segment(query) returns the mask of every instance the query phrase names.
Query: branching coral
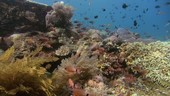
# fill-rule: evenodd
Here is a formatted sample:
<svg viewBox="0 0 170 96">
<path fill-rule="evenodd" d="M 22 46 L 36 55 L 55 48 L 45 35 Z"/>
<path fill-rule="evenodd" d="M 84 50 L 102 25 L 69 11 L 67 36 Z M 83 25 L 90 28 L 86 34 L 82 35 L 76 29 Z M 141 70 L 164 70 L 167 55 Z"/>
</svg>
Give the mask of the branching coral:
<svg viewBox="0 0 170 96">
<path fill-rule="evenodd" d="M 146 77 L 152 79 L 150 80 L 160 84 L 165 87 L 168 87 L 169 89 L 170 83 L 170 58 L 170 50 L 169 52 L 170 46 L 170 42 L 152 42 L 154 43 L 150 43 L 147 45 L 143 43 L 131 43 L 127 45 L 123 49 L 123 50 L 127 55 L 127 62 L 132 66 L 132 70 L 135 71 L 135 66 L 140 66 L 147 71 Z"/>
<path fill-rule="evenodd" d="M 150 50 L 145 47 L 142 47 L 146 44 L 138 42 L 133 42 L 135 43 L 125 43 L 121 45 L 121 52 L 125 55 L 127 56 L 125 56 L 126 58 L 127 65 L 131 65 L 133 60 L 138 58 L 139 56 L 143 57 L 141 56 L 145 56 L 145 54 Z"/>
</svg>

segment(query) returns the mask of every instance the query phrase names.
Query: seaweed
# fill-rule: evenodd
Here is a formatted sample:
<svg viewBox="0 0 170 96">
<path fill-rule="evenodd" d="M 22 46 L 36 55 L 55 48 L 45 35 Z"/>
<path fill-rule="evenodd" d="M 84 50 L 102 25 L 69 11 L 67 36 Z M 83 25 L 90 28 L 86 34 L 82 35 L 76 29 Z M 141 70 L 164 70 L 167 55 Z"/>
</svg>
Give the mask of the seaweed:
<svg viewBox="0 0 170 96">
<path fill-rule="evenodd" d="M 1 67 L 0 68 L 0 95 L 3 96 L 54 96 L 53 89 L 54 88 L 51 83 L 53 82 L 47 76 L 46 69 L 40 66 L 45 62 L 54 61 L 58 60 L 57 58 L 45 57 L 35 57 L 39 52 L 41 49 L 41 47 L 36 49 L 35 51 L 31 52 L 29 56 L 24 56 L 24 58 L 20 59 L 16 59 L 11 55 L 15 53 L 15 49 L 14 47 L 10 47 L 2 56 L 0 56 Z"/>
<path fill-rule="evenodd" d="M 9 48 L 6 52 L 5 50 L 5 53 L 0 56 L 0 64 L 6 63 L 6 62 L 10 61 L 11 58 L 14 53 L 15 50 L 14 47 Z"/>
</svg>

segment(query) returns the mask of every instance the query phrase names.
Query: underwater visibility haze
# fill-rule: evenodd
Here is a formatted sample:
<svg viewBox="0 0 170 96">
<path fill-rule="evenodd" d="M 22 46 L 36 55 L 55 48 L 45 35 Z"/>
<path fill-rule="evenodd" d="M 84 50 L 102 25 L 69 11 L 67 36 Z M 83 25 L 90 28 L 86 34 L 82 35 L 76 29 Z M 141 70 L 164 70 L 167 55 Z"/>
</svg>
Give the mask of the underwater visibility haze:
<svg viewBox="0 0 170 96">
<path fill-rule="evenodd" d="M 0 0 L 0 96 L 169 96 L 170 92 L 170 21 L 170 0 L 62 0 Z"/>
<path fill-rule="evenodd" d="M 74 10 L 74 14 L 72 19 L 73 23 L 76 20 L 80 21 L 84 26 L 87 26 L 91 28 L 94 28 L 102 30 L 109 30 L 109 32 L 111 32 L 118 28 L 125 28 L 133 32 L 135 32 L 139 33 L 142 37 L 147 38 L 154 38 L 160 40 L 169 40 L 170 36 L 170 11 L 169 13 L 170 7 L 170 3 L 169 5 L 170 0 L 62 0 L 66 5 L 67 4 L 73 6 Z M 39 2 L 50 5 L 52 5 L 54 2 L 61 1 L 61 0 L 34 0 L 34 1 Z M 88 20 L 84 19 L 88 17 Z"/>
</svg>

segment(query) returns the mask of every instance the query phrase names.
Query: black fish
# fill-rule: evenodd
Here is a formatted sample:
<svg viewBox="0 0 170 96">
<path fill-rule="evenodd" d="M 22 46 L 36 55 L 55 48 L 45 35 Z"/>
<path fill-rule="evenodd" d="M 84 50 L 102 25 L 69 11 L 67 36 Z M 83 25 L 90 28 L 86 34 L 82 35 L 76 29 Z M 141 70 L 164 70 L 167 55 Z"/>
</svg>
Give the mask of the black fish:
<svg viewBox="0 0 170 96">
<path fill-rule="evenodd" d="M 151 26 L 156 27 L 156 25 L 154 24 Z"/>
<path fill-rule="evenodd" d="M 99 18 L 98 17 L 98 15 L 94 16 L 95 19 Z"/>
<path fill-rule="evenodd" d="M 79 23 L 79 21 L 75 20 L 76 21 L 72 21 L 75 23 Z"/>
<path fill-rule="evenodd" d="M 89 18 L 88 17 L 84 17 L 84 20 L 89 20 Z"/>
<path fill-rule="evenodd" d="M 139 15 L 136 17 L 140 18 L 143 16 Z"/>
<path fill-rule="evenodd" d="M 155 8 L 160 8 L 160 6 L 158 5 L 156 5 Z"/>
<path fill-rule="evenodd" d="M 164 4 L 169 5 L 170 5 L 170 2 L 167 2 Z"/>
<path fill-rule="evenodd" d="M 145 9 L 143 9 L 143 13 L 145 13 L 150 9 L 147 8 Z"/>
<path fill-rule="evenodd" d="M 107 10 L 103 8 L 102 11 L 106 11 Z"/>
<path fill-rule="evenodd" d="M 140 6 L 137 5 L 134 7 L 138 8 Z"/>
<path fill-rule="evenodd" d="M 100 24 L 100 27 L 104 27 L 106 26 L 102 24 L 101 26 Z"/>
<path fill-rule="evenodd" d="M 135 19 L 133 23 L 135 27 L 136 25 L 137 27 L 137 21 Z"/>
<path fill-rule="evenodd" d="M 81 25 L 83 24 L 79 23 L 75 25 L 78 27 L 83 26 Z"/>
<path fill-rule="evenodd" d="M 125 3 L 123 3 L 122 8 L 125 9 L 129 6 Z"/>
</svg>

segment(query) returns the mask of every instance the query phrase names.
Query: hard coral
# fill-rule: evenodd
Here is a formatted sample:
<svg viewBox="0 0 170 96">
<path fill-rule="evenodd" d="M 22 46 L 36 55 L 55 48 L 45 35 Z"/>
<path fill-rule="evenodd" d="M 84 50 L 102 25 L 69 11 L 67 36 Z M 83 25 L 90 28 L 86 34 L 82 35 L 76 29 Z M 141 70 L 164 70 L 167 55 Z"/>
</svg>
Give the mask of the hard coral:
<svg viewBox="0 0 170 96">
<path fill-rule="evenodd" d="M 132 66 L 132 70 L 135 71 L 139 71 L 137 70 L 136 70 L 136 66 L 140 66 L 141 67 L 148 72 L 146 75 L 147 78 L 151 79 L 151 81 L 155 82 L 159 84 L 160 84 L 165 87 L 169 87 L 170 85 L 170 58 L 170 50 L 169 52 L 170 46 L 170 42 L 155 42 L 147 44 L 141 43 L 131 43 L 125 46 L 124 46 L 123 50 L 126 54 L 127 56 L 127 60 L 128 64 Z"/>
<path fill-rule="evenodd" d="M 70 52 L 71 52 L 69 47 L 65 46 L 61 46 L 60 48 L 55 51 L 55 55 L 60 56 L 66 56 L 70 54 Z"/>
<path fill-rule="evenodd" d="M 49 11 L 46 16 L 45 19 L 46 17 L 46 26 L 49 27 L 56 27 L 65 28 L 70 26 L 71 24 L 70 20 L 73 14 L 73 8 L 69 6 L 65 5 L 63 4 L 65 3 L 58 2 L 56 3 L 54 3 L 52 7 L 54 9 L 50 11 Z"/>
</svg>

